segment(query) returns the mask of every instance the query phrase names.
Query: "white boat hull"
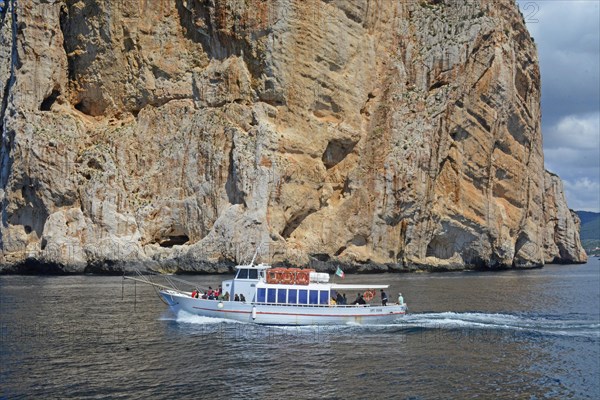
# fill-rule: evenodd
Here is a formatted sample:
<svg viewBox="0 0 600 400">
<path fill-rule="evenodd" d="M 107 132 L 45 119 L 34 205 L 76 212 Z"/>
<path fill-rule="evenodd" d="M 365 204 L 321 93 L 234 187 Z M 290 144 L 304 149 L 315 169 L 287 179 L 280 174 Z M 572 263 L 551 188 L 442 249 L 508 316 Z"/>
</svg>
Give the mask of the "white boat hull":
<svg viewBox="0 0 600 400">
<path fill-rule="evenodd" d="M 356 305 L 340 306 L 272 304 L 211 300 L 192 298 L 189 295 L 172 290 L 161 290 L 160 294 L 167 304 L 176 312 L 183 310 L 191 314 L 208 317 L 228 319 L 238 321 L 269 325 L 339 325 L 355 323 L 360 324 L 373 324 L 390 323 L 406 314 L 406 305 Z"/>
</svg>

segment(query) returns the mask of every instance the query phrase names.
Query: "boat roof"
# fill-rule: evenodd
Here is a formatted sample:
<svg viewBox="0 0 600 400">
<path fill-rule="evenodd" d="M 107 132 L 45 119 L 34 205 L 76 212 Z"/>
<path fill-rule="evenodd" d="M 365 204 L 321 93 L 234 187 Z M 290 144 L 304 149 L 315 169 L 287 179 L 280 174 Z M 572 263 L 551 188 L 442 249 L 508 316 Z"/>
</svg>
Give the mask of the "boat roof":
<svg viewBox="0 0 600 400">
<path fill-rule="evenodd" d="M 383 285 L 361 284 L 337 284 L 333 283 L 335 284 L 331 284 L 331 289 L 359 290 L 368 289 L 385 289 L 389 287 L 389 285 Z"/>
<path fill-rule="evenodd" d="M 263 270 L 272 268 L 271 266 L 266 264 L 261 263 L 259 264 L 239 265 L 235 266 L 236 269 L 254 269 Z"/>
</svg>

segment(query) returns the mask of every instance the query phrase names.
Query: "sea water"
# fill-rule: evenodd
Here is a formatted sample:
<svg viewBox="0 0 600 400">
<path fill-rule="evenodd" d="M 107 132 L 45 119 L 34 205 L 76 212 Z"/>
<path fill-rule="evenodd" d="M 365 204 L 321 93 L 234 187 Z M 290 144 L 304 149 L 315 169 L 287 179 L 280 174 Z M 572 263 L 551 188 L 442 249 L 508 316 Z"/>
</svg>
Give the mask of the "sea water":
<svg viewBox="0 0 600 400">
<path fill-rule="evenodd" d="M 422 274 L 385 274 L 345 276 L 344 283 L 390 283 L 389 297 L 394 300 L 400 290 L 409 306 L 409 314 L 393 323 L 373 326 L 349 325 L 345 326 L 267 327 L 170 312 L 150 287 L 123 281 L 121 277 L 89 276 L 0 276 L 0 398 L 233 398 L 389 398 L 412 399 L 449 398 L 600 398 L 600 266 L 597 258 L 584 265 L 549 265 L 540 270 Z M 229 276 L 189 276 L 189 280 L 214 287 Z M 348 299 L 357 293 L 347 292 Z"/>
</svg>

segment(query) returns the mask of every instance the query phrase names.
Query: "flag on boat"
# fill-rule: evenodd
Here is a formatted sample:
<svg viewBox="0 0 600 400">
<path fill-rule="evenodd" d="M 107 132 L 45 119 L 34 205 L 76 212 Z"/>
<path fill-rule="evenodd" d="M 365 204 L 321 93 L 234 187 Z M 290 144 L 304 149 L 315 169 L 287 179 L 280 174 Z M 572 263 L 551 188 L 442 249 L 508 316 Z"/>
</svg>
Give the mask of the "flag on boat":
<svg viewBox="0 0 600 400">
<path fill-rule="evenodd" d="M 341 277 L 342 278 L 346 277 L 345 276 L 345 274 L 342 269 L 338 266 L 336 271 L 335 274 L 336 275 Z"/>
</svg>

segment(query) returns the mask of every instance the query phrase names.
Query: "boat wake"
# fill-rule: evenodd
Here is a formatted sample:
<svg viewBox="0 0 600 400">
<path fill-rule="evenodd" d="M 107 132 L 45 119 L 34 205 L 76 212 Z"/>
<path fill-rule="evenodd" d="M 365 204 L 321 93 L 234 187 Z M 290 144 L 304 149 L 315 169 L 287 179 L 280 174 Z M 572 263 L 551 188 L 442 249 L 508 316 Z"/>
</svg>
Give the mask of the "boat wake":
<svg viewBox="0 0 600 400">
<path fill-rule="evenodd" d="M 434 329 L 457 330 L 469 329 L 478 330 L 497 330 L 518 331 L 526 333 L 546 335 L 567 336 L 594 338 L 600 338 L 600 322 L 577 319 L 565 319 L 561 316 L 541 315 L 483 313 L 471 312 L 460 313 L 454 312 L 408 314 L 392 326 L 415 330 L 430 330 Z"/>
<path fill-rule="evenodd" d="M 238 324 L 242 322 L 233 320 L 221 318 L 217 318 L 201 316 L 190 313 L 183 310 L 179 310 L 176 314 L 171 313 L 160 318 L 160 320 L 173 321 L 180 323 L 182 323 L 208 325 L 224 323 L 231 324 Z"/>
<path fill-rule="evenodd" d="M 415 333 L 433 331 L 463 331 L 470 330 L 488 333 L 492 331 L 521 333 L 525 334 L 576 337 L 600 339 L 600 322 L 578 319 L 565 319 L 563 316 L 489 313 L 467 312 L 462 313 L 454 312 L 408 314 L 391 324 L 381 324 L 363 325 L 354 323 L 338 326 L 305 326 L 301 327 L 291 326 L 270 326 L 269 328 L 286 331 L 299 329 L 308 331 L 318 329 L 324 333 L 329 331 L 338 333 L 344 330 L 352 331 L 356 329 L 365 330 L 388 331 L 400 333 Z M 160 320 L 171 320 L 179 323 L 208 325 L 221 324 L 254 325 L 254 324 L 219 318 L 199 316 L 181 310 L 176 314 L 164 315 Z"/>
</svg>

